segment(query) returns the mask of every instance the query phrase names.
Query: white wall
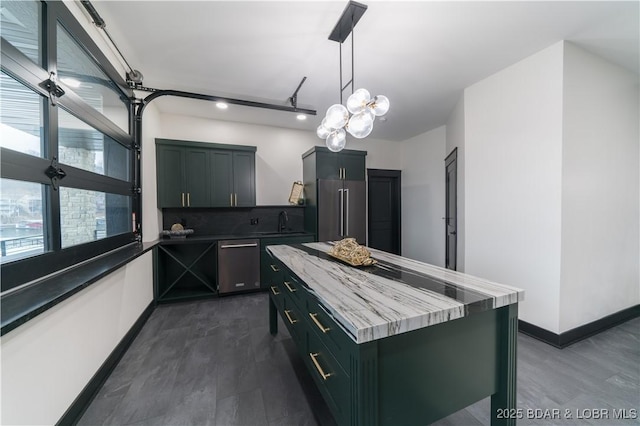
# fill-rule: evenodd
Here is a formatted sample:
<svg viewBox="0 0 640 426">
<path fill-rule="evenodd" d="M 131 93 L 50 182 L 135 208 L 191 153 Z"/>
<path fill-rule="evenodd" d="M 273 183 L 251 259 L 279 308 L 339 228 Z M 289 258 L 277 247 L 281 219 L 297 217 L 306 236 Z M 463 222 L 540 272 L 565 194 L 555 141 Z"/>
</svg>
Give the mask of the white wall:
<svg viewBox="0 0 640 426">
<path fill-rule="evenodd" d="M 559 331 L 561 199 L 562 157 L 562 68 L 563 43 L 558 43 L 465 89 L 465 272 L 525 289 L 525 300 L 520 306 L 520 318 L 555 333 Z"/>
<path fill-rule="evenodd" d="M 606 61 L 570 43 L 566 43 L 564 61 L 564 109 L 562 191 L 562 231 L 560 311 L 560 332 L 566 331 L 640 303 L 639 254 L 638 230 L 640 213 L 638 193 L 639 181 L 638 76 Z"/>
<path fill-rule="evenodd" d="M 256 205 L 287 205 L 293 181 L 302 180 L 302 154 L 315 145 L 324 146 L 324 141 L 319 139 L 314 132 L 235 122 L 217 120 L 181 115 L 162 113 L 159 120 L 159 129 L 153 137 L 225 144 L 248 145 L 256 146 Z M 401 161 L 399 144 L 369 138 L 358 140 L 348 137 L 346 149 L 367 150 L 366 164 L 367 168 L 400 169 Z M 144 199 L 144 211 L 156 209 L 155 187 L 143 183 L 143 189 L 147 195 Z M 146 165 L 155 160 L 155 155 L 147 144 L 142 158 Z M 161 229 L 153 230 L 145 227 L 145 231 L 157 235 Z M 145 137 L 145 144 L 154 143 Z M 149 183 L 152 177 L 146 177 L 145 181 Z M 148 195 L 153 190 L 154 196 Z M 146 112 L 143 121 L 147 119 Z M 148 127 L 145 122 L 144 130 Z M 149 156 L 154 156 L 150 161 Z"/>
<path fill-rule="evenodd" d="M 442 126 L 438 128 L 402 142 L 402 255 L 414 259 L 440 266 L 444 266 L 445 256 L 445 230 L 443 217 L 445 216 L 445 174 L 444 161 L 446 154 L 446 127 Z"/>
<path fill-rule="evenodd" d="M 448 156 L 456 147 L 457 149 L 457 213 L 457 240 L 456 271 L 465 272 L 465 263 L 464 259 L 465 255 L 465 136 L 464 105 L 464 93 L 454 108 L 449 117 L 446 124 L 446 152 Z"/>
<path fill-rule="evenodd" d="M 1 423 L 7 425 L 36 425 L 55 424 L 65 412 L 108 356 L 152 300 L 152 254 L 149 252 L 14 330 L 1 337 L 1 368 L 2 372 Z"/>
</svg>

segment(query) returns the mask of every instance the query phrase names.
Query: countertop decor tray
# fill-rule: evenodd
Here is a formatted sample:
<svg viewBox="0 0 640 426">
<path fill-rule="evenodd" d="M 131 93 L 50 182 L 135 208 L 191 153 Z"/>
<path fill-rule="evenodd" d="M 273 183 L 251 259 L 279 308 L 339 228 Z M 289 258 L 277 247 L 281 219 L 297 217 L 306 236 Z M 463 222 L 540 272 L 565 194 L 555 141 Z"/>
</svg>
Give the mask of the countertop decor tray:
<svg viewBox="0 0 640 426">
<path fill-rule="evenodd" d="M 171 238 L 172 239 L 182 239 L 186 238 L 186 236 L 194 233 L 194 229 L 184 229 L 180 230 L 163 230 L 161 233 L 162 236 L 167 236 Z"/>
<path fill-rule="evenodd" d="M 377 263 L 378 262 L 374 259 L 370 257 L 366 259 L 360 263 L 356 263 L 352 261 L 349 259 L 341 257 L 331 253 L 332 252 L 327 252 L 327 254 L 333 258 L 345 263 L 349 265 L 354 267 L 358 267 L 371 266 Z"/>
</svg>

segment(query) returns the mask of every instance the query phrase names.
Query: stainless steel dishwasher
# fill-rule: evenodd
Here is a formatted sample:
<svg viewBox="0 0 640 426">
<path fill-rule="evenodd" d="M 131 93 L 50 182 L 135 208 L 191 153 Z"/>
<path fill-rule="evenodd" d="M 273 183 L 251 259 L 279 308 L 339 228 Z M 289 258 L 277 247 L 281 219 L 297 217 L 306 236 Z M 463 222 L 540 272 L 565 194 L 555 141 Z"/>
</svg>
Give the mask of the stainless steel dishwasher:
<svg viewBox="0 0 640 426">
<path fill-rule="evenodd" d="M 255 239 L 244 239 L 242 240 L 230 240 L 218 241 L 217 246 L 218 274 L 218 290 L 219 294 L 223 294 L 260 289 L 260 261 L 259 240 Z"/>
</svg>

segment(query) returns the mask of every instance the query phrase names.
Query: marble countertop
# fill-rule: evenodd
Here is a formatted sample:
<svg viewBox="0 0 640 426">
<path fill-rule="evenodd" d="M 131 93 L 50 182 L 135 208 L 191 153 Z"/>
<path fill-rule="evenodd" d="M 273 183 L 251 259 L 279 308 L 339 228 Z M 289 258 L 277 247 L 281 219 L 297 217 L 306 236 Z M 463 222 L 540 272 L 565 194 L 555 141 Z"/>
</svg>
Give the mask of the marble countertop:
<svg viewBox="0 0 640 426">
<path fill-rule="evenodd" d="M 516 303 L 524 299 L 524 291 L 520 289 L 373 249 L 369 249 L 372 257 L 378 261 L 374 266 L 352 267 L 326 255 L 332 243 L 307 243 L 291 245 L 269 245 L 267 250 L 286 265 L 309 289 L 356 343 L 362 343 L 445 322 L 476 313 Z"/>
</svg>

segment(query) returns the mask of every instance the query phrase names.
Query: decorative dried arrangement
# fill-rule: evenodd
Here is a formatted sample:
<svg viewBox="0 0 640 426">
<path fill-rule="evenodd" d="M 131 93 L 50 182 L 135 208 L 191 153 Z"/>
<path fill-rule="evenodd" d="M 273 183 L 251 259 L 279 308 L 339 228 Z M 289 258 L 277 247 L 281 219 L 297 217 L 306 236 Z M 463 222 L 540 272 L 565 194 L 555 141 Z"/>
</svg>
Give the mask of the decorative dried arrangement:
<svg viewBox="0 0 640 426">
<path fill-rule="evenodd" d="M 375 264 L 376 260 L 371 258 L 369 250 L 365 247 L 358 244 L 354 238 L 346 238 L 336 243 L 328 253 L 329 255 L 347 263 L 352 266 L 367 266 Z"/>
</svg>

